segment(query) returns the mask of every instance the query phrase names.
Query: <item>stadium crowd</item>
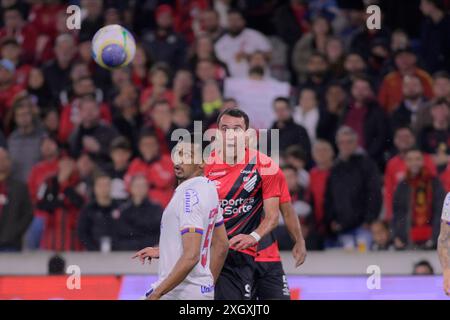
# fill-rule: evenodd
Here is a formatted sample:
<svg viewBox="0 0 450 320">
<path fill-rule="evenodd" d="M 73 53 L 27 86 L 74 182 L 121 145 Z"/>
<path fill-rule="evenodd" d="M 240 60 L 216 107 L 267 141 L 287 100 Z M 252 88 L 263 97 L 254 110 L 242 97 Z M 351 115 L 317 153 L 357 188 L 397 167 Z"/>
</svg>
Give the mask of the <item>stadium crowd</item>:
<svg viewBox="0 0 450 320">
<path fill-rule="evenodd" d="M 260 129 L 279 128 L 281 163 L 309 251 L 338 247 L 373 250 L 435 249 L 443 198 L 450 189 L 450 0 L 361 1 L 335 0 L 260 0 L 244 1 L 222 0 L 148 0 L 136 1 L 92 0 L 70 1 L 46 0 L 0 0 L 0 251 L 42 250 L 135 250 L 158 243 L 161 214 L 170 199 L 176 183 L 169 153 L 175 143 L 170 136 L 177 127 L 192 130 L 194 120 L 202 121 L 203 129 L 214 128 L 217 114 L 226 108 L 237 106 L 249 114 L 252 128 Z M 137 55 L 130 66 L 110 72 L 96 65 L 91 56 L 91 39 L 98 29 L 107 24 L 121 24 L 133 32 L 137 42 Z M 381 29 L 369 30 L 366 26 L 366 6 L 377 3 L 383 11 Z M 66 9 L 69 4 L 81 5 L 83 18 L 80 30 L 67 30 Z M 287 232 L 281 224 L 276 230 L 281 250 L 291 246 Z"/>
</svg>

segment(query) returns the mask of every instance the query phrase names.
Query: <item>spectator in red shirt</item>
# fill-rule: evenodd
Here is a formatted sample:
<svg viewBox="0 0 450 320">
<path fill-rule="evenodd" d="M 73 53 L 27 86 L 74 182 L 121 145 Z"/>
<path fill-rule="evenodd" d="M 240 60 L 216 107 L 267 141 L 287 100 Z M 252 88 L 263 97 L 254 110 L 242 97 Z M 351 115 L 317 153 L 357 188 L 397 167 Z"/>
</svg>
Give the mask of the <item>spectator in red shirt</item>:
<svg viewBox="0 0 450 320">
<path fill-rule="evenodd" d="M 23 56 L 23 60 L 26 62 L 34 62 L 35 58 L 36 52 L 37 39 L 38 35 L 37 31 L 32 25 L 27 23 L 19 7 L 15 6 L 11 6 L 13 7 L 6 8 L 3 13 L 3 17 L 5 25 L 0 31 L 0 39 L 7 37 L 11 37 L 15 38 L 22 48 Z"/>
<path fill-rule="evenodd" d="M 173 131 L 176 127 L 172 119 L 173 110 L 167 100 L 162 100 L 155 102 L 151 110 L 150 117 L 150 121 L 147 121 L 146 125 L 154 130 L 158 138 L 161 153 L 165 154 L 169 154 L 172 149 L 175 145 L 177 141 L 172 141 L 171 136 Z"/>
<path fill-rule="evenodd" d="M 139 139 L 139 146 L 140 156 L 132 161 L 125 177 L 125 182 L 129 187 L 132 177 L 138 174 L 142 174 L 146 177 L 149 184 L 149 197 L 151 201 L 160 204 L 163 208 L 167 205 L 171 198 L 175 184 L 175 177 L 173 171 L 173 165 L 170 156 L 168 155 L 161 154 L 157 136 L 151 132 L 144 132 Z"/>
<path fill-rule="evenodd" d="M 316 227 L 317 231 L 323 235 L 325 232 L 325 226 L 323 225 L 324 209 L 324 200 L 327 182 L 331 167 L 333 166 L 334 152 L 332 145 L 328 142 L 324 140 L 317 140 L 314 144 L 312 150 L 313 159 L 316 165 L 310 170 L 310 182 L 309 191 L 313 208 Z"/>
<path fill-rule="evenodd" d="M 147 72 L 150 67 L 150 60 L 147 52 L 145 48 L 141 44 L 137 44 L 135 57 L 131 63 L 131 75 L 133 83 L 140 89 L 146 88 L 148 84 L 148 80 Z"/>
<path fill-rule="evenodd" d="M 392 210 L 394 193 L 399 183 L 405 178 L 407 169 L 405 159 L 405 153 L 417 143 L 413 132 L 409 127 L 405 126 L 396 129 L 394 133 L 394 144 L 397 154 L 388 161 L 386 165 L 384 177 L 384 194 L 385 220 L 391 221 L 392 217 Z M 432 176 L 437 175 L 436 167 L 431 156 L 427 153 L 423 154 L 425 167 Z"/>
<path fill-rule="evenodd" d="M 412 148 L 406 152 L 405 158 L 407 169 L 406 177 L 398 186 L 394 194 L 393 217 L 394 243 L 397 249 L 416 248 L 432 249 L 436 246 L 439 233 L 440 221 L 442 205 L 445 197 L 445 192 L 438 178 L 433 176 L 425 169 L 423 156 L 420 149 Z"/>
</svg>

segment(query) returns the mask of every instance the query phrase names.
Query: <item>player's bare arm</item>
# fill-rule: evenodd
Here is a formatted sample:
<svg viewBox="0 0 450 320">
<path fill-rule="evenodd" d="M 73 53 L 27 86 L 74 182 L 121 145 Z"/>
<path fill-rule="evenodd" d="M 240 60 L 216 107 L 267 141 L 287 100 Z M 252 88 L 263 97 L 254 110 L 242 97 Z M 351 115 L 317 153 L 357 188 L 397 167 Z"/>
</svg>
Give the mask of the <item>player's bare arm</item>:
<svg viewBox="0 0 450 320">
<path fill-rule="evenodd" d="M 441 225 L 440 234 L 438 240 L 438 253 L 442 268 L 443 272 L 444 282 L 444 292 L 448 295 L 450 295 L 450 226 L 449 222 L 443 221 L 442 220 Z"/>
<path fill-rule="evenodd" d="M 279 197 L 273 197 L 264 200 L 263 205 L 264 207 L 265 217 L 260 224 L 254 231 L 257 235 L 261 238 L 268 234 L 275 229 L 278 224 L 279 206 Z M 243 250 L 257 244 L 259 240 L 254 235 L 240 234 L 233 237 L 230 241 L 230 246 L 234 247 L 237 250 Z"/>
<path fill-rule="evenodd" d="M 280 208 L 283 219 L 290 236 L 294 242 L 294 245 L 292 250 L 292 254 L 294 258 L 295 262 L 295 267 L 298 267 L 303 264 L 306 258 L 307 253 L 306 248 L 305 241 L 303 237 L 299 220 L 290 202 L 280 204 Z"/>
<path fill-rule="evenodd" d="M 148 296 L 147 300 L 157 300 L 179 285 L 188 275 L 199 261 L 202 235 L 197 233 L 185 233 L 182 237 L 183 253 L 165 280 L 164 279 L 156 289 Z"/>
<path fill-rule="evenodd" d="M 227 255 L 229 247 L 229 243 L 226 231 L 224 224 L 222 224 L 214 229 L 211 245 L 210 260 L 210 269 L 214 279 L 214 284 L 218 278 L 221 271 Z"/>
<path fill-rule="evenodd" d="M 149 263 L 152 261 L 150 260 L 155 258 L 155 259 L 159 258 L 159 248 L 157 247 L 147 247 L 143 249 L 142 249 L 135 254 L 132 258 L 133 259 L 139 258 L 139 259 L 143 265 L 144 264 L 146 259 L 148 259 Z"/>
</svg>

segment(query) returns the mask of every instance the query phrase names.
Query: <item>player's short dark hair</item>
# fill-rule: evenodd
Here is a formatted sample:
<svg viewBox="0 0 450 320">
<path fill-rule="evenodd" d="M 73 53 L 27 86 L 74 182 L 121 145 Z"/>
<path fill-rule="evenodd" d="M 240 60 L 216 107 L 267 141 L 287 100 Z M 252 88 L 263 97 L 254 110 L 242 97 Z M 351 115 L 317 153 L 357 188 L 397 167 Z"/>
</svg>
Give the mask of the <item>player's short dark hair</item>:
<svg viewBox="0 0 450 320">
<path fill-rule="evenodd" d="M 194 146 L 200 148 L 202 153 L 206 148 L 207 148 L 210 143 L 209 141 L 205 141 L 203 138 L 203 134 L 196 132 L 191 132 L 191 133 L 181 136 L 178 141 L 181 142 L 188 142 Z"/>
<path fill-rule="evenodd" d="M 436 106 L 443 105 L 443 104 L 447 106 L 448 107 L 450 107 L 450 102 L 445 98 L 440 98 L 436 99 L 436 100 L 432 102 L 431 106 L 432 108 Z"/>
<path fill-rule="evenodd" d="M 239 10 L 235 8 L 232 8 L 227 11 L 227 15 L 236 14 L 241 16 L 241 18 L 244 18 L 243 13 Z"/>
<path fill-rule="evenodd" d="M 414 152 L 418 152 L 422 154 L 423 154 L 423 151 L 417 146 L 415 145 L 411 147 L 406 150 L 405 155 L 407 155 L 409 153 Z"/>
<path fill-rule="evenodd" d="M 430 262 L 427 260 L 421 260 L 414 264 L 413 270 L 414 272 L 416 268 L 421 267 L 425 267 L 429 269 L 431 274 L 434 274 L 434 269 Z"/>
<path fill-rule="evenodd" d="M 116 150 L 120 150 L 131 151 L 131 145 L 129 141 L 125 137 L 121 136 L 119 136 L 112 140 L 110 147 L 110 152 L 112 152 Z"/>
<path fill-rule="evenodd" d="M 287 157 L 292 157 L 299 160 L 304 161 L 306 164 L 307 160 L 307 156 L 306 153 L 304 149 L 298 145 L 291 145 L 293 146 L 289 146 L 284 153 L 284 156 Z"/>
<path fill-rule="evenodd" d="M 394 136 L 399 132 L 397 131 L 403 130 L 407 130 L 412 134 L 414 135 L 414 131 L 413 130 L 410 126 L 406 125 L 399 125 L 394 128 Z"/>
<path fill-rule="evenodd" d="M 276 98 L 275 98 L 273 102 L 274 106 L 276 104 L 274 103 L 281 102 L 287 104 L 289 106 L 290 106 L 290 102 L 288 98 L 286 97 L 280 96 Z"/>
<path fill-rule="evenodd" d="M 93 180 L 94 184 L 100 179 L 105 178 L 111 179 L 111 177 L 104 171 L 100 169 L 96 168 L 93 173 L 92 176 L 93 176 Z"/>
<path fill-rule="evenodd" d="M 158 139 L 158 138 L 155 131 L 151 129 L 147 128 L 144 128 L 140 133 L 138 141 L 139 142 L 145 138 L 150 138 L 148 137 L 155 138 L 157 141 Z"/>
<path fill-rule="evenodd" d="M 298 169 L 294 166 L 289 164 L 285 164 L 283 165 L 279 168 L 283 171 L 287 170 L 291 170 L 295 172 L 296 174 L 298 171 Z"/>
<path fill-rule="evenodd" d="M 433 80 L 445 78 L 444 79 L 450 80 L 450 74 L 446 71 L 441 71 L 443 70 L 439 71 L 438 71 L 434 73 L 432 77 L 433 77 Z"/>
<path fill-rule="evenodd" d="M 7 37 L 5 38 L 4 38 L 0 45 L 2 48 L 6 46 L 11 45 L 18 47 L 20 47 L 20 45 L 18 41 L 13 37 Z"/>
<path fill-rule="evenodd" d="M 240 109 L 236 108 L 227 108 L 220 113 L 217 118 L 217 124 L 219 125 L 221 118 L 225 115 L 227 115 L 236 118 L 243 118 L 245 123 L 245 129 L 246 131 L 249 127 L 249 118 L 247 114 L 248 113 L 246 113 Z"/>
</svg>

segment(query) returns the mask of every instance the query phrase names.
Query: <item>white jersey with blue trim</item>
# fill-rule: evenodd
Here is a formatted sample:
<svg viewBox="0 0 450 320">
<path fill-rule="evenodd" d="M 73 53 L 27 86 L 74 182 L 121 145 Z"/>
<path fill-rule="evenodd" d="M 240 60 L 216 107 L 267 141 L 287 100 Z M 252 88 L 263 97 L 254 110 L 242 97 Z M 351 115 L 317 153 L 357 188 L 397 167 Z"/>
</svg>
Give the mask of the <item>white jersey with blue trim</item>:
<svg viewBox="0 0 450 320">
<path fill-rule="evenodd" d="M 213 276 L 210 269 L 210 250 L 212 235 L 215 227 L 223 223 L 223 218 L 219 208 L 219 200 L 215 185 L 213 182 L 204 177 L 197 177 L 186 180 L 177 187 L 171 200 L 163 213 L 161 224 L 161 232 L 159 246 L 160 251 L 159 264 L 159 280 L 151 286 L 155 288 L 165 279 L 172 270 L 183 252 L 182 235 L 188 232 L 198 233 L 202 235 L 200 259 L 198 263 L 183 282 L 171 291 L 168 295 L 171 299 L 213 299 Z"/>
<path fill-rule="evenodd" d="M 450 224 L 450 192 L 446 195 L 443 206 L 441 219 L 445 222 L 449 224 Z"/>
</svg>

